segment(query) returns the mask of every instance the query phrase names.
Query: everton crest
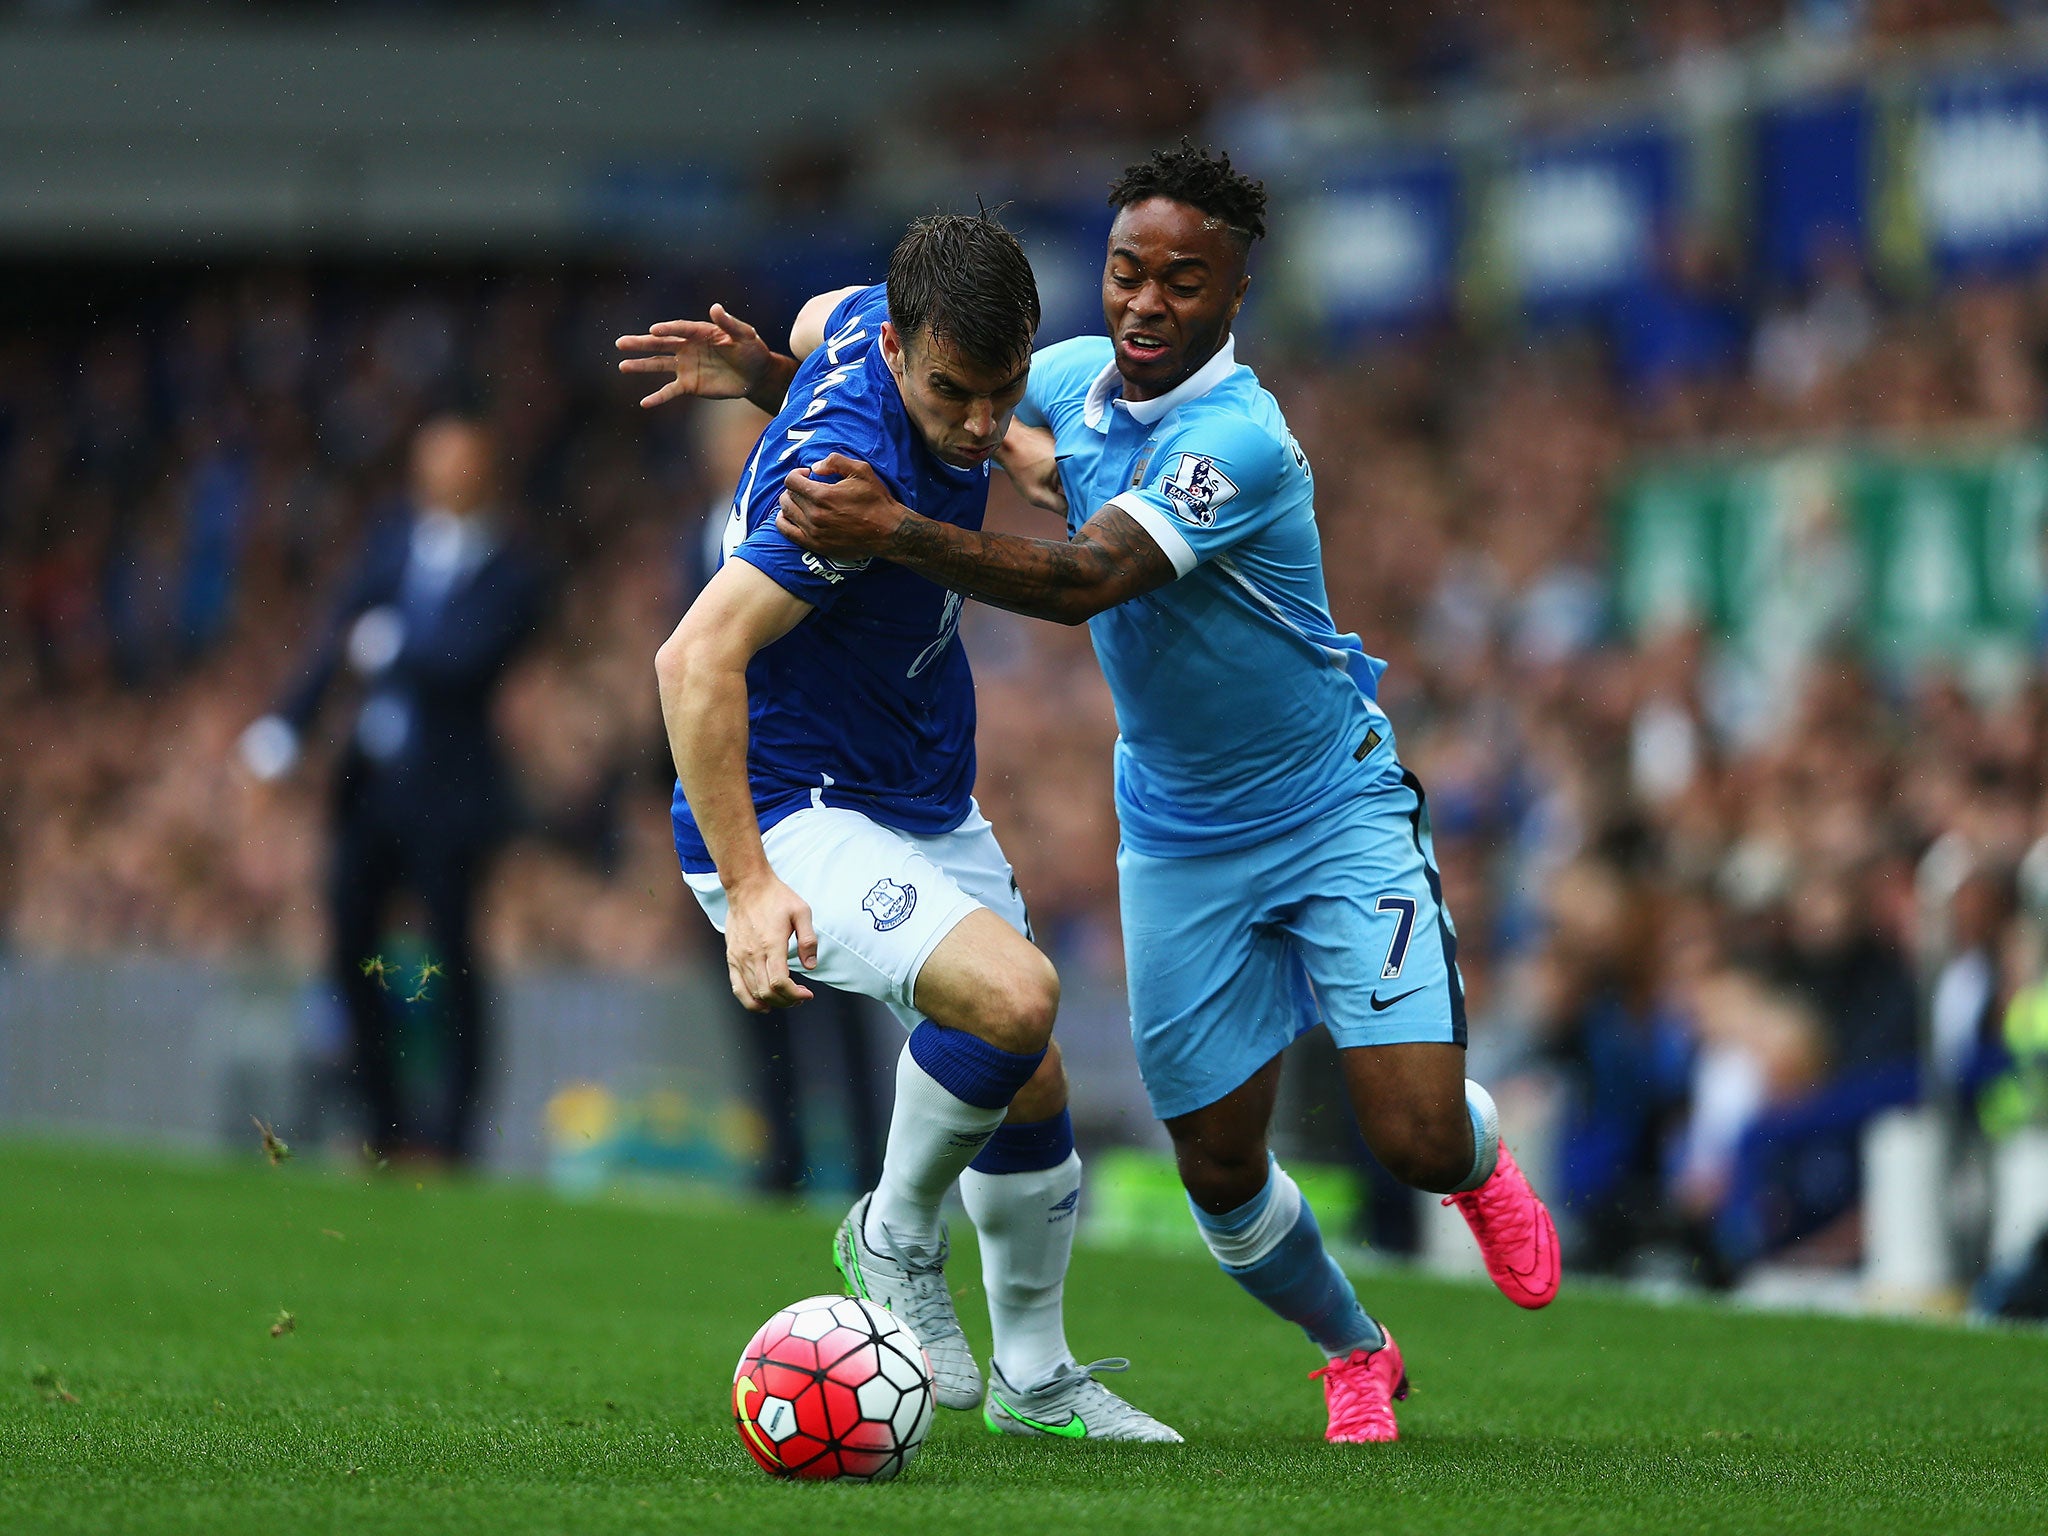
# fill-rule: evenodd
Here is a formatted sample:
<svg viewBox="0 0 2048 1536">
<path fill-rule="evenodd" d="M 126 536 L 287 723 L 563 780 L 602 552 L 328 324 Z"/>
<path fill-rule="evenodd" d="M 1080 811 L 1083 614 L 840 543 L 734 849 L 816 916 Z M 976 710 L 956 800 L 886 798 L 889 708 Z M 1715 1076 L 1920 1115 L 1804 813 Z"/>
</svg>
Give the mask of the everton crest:
<svg viewBox="0 0 2048 1536">
<path fill-rule="evenodd" d="M 884 878 L 874 885 L 862 902 L 863 909 L 869 913 L 878 931 L 888 931 L 898 926 L 908 918 L 915 909 L 917 894 L 914 886 Z"/>
</svg>

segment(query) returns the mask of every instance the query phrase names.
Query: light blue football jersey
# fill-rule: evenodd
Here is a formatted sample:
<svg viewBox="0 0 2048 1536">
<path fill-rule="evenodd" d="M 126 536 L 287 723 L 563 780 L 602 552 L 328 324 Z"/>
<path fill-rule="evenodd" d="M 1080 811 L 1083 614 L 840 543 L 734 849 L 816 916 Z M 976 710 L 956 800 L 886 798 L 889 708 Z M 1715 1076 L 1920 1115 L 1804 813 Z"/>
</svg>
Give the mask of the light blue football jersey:
<svg viewBox="0 0 2048 1536">
<path fill-rule="evenodd" d="M 1179 579 L 1092 618 L 1091 637 L 1114 698 L 1120 729 L 1115 761 L 1118 814 L 1125 844 L 1153 857 L 1224 852 L 1282 836 L 1399 771 L 1375 690 L 1385 663 L 1367 655 L 1358 636 L 1338 632 L 1329 613 L 1310 468 L 1274 399 L 1235 358 L 1232 341 L 1178 389 L 1150 402 L 1126 403 L 1107 337 L 1062 342 L 1035 355 L 1020 420 L 1053 430 L 1073 532 L 1105 505 L 1116 505 L 1140 523 L 1172 560 Z"/>
</svg>

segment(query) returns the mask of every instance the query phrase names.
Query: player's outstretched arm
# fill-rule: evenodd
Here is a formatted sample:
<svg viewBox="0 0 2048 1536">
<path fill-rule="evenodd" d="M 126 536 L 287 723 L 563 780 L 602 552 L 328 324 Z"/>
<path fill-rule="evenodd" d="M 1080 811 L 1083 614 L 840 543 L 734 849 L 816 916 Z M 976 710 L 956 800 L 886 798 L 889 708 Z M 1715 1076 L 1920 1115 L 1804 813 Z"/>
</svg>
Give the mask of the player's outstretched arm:
<svg viewBox="0 0 2048 1536">
<path fill-rule="evenodd" d="M 639 402 L 648 409 L 680 397 L 745 398 L 771 415 L 781 409 L 798 359 L 772 351 L 753 327 L 714 303 L 705 321 L 682 320 L 658 322 L 645 334 L 620 336 L 614 345 L 628 355 L 619 363 L 621 373 L 669 375 L 663 384 Z"/>
<path fill-rule="evenodd" d="M 729 982 L 737 999 L 752 1012 L 791 1006 L 814 995 L 790 975 L 788 956 L 792 935 L 803 966 L 816 964 L 817 946 L 809 907 L 773 873 L 764 850 L 746 771 L 749 727 L 746 668 L 754 653 L 795 627 L 813 608 L 744 560 L 730 560 L 714 575 L 656 656 L 656 668 L 664 719 L 679 780 L 727 895 L 726 935 Z"/>
<path fill-rule="evenodd" d="M 899 504 L 868 466 L 835 453 L 808 470 L 801 468 L 788 475 L 776 525 L 790 538 L 828 559 L 851 560 L 880 555 L 966 596 L 1025 615 L 1072 625 L 1176 579 L 1172 560 L 1136 520 L 1115 505 L 1102 508 L 1069 540 L 1045 540 L 971 530 L 921 517 Z"/>
<path fill-rule="evenodd" d="M 647 333 L 618 337 L 615 347 L 629 355 L 619 363 L 621 373 L 668 375 L 667 381 L 639 402 L 646 409 L 683 397 L 745 398 L 770 415 L 780 412 L 799 361 L 822 343 L 824 326 L 834 308 L 858 287 L 848 287 L 815 296 L 803 306 L 792 329 L 790 354 L 774 352 L 751 325 L 714 303 L 706 321 L 679 320 L 655 323 Z"/>
</svg>

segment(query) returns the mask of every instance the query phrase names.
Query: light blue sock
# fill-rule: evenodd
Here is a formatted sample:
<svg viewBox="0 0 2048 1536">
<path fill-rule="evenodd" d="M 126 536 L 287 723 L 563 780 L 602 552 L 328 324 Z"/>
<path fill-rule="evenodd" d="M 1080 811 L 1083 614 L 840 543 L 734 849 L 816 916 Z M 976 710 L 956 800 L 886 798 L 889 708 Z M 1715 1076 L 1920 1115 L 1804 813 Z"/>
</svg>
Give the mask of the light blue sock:
<svg viewBox="0 0 2048 1536">
<path fill-rule="evenodd" d="M 1338 1359 L 1357 1349 L 1376 1350 L 1384 1345 L 1384 1334 L 1359 1303 L 1351 1283 L 1327 1253 L 1314 1214 L 1292 1179 L 1272 1160 L 1265 1186 L 1250 1202 L 1230 1212 L 1214 1216 L 1190 1204 L 1203 1239 L 1227 1274 L 1276 1314 L 1300 1326 L 1327 1356 Z"/>
</svg>

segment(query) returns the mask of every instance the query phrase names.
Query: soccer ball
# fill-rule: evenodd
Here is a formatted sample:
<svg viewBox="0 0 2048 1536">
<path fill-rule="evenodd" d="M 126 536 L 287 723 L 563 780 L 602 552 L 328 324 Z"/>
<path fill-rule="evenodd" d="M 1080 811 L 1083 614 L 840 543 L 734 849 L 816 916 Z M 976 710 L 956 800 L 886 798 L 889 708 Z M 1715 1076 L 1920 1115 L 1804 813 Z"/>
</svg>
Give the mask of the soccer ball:
<svg viewBox="0 0 2048 1536">
<path fill-rule="evenodd" d="M 733 1409 L 741 1441 L 763 1470 L 780 1477 L 882 1481 L 893 1477 L 911 1462 L 929 1429 L 934 1413 L 934 1386 L 927 1355 L 913 1333 L 886 1308 L 858 1298 L 824 1295 L 801 1300 L 773 1314 L 746 1346 L 734 1376 Z"/>
</svg>

